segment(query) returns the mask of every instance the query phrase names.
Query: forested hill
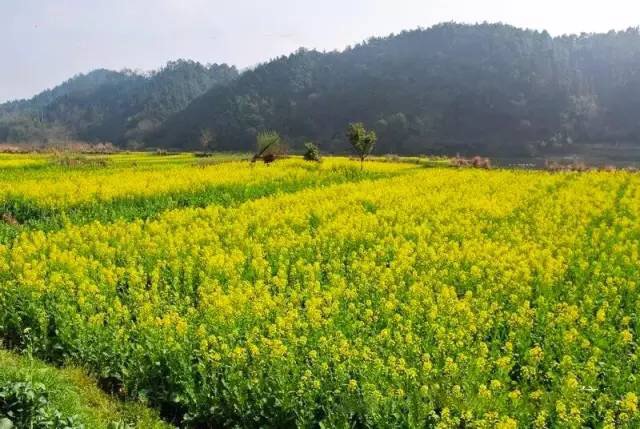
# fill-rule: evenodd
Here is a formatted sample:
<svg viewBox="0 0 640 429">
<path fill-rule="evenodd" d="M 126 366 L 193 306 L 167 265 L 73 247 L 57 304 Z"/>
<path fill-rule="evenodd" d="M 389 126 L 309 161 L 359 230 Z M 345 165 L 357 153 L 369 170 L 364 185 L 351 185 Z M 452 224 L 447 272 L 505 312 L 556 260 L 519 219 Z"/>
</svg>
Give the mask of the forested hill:
<svg viewBox="0 0 640 429">
<path fill-rule="evenodd" d="M 142 138 L 158 127 L 171 115 L 184 109 L 194 99 L 218 84 L 226 84 L 237 77 L 238 73 L 234 67 L 216 64 L 207 66 L 191 61 L 179 60 L 168 64 L 158 71 L 146 74 L 129 71 L 116 72 L 102 69 L 75 77 L 52 89 L 37 95 L 31 99 L 12 102 L 0 105 L 0 141 L 17 142 L 45 142 L 54 140 L 75 139 L 90 141 L 108 141 L 121 145 L 142 146 Z"/>
<path fill-rule="evenodd" d="M 376 38 L 341 52 L 323 53 L 303 50 L 256 67 L 228 85 L 214 88 L 170 119 L 148 140 L 149 144 L 195 149 L 203 129 L 215 136 L 218 149 L 244 149 L 253 146 L 255 133 L 264 129 L 278 130 L 296 148 L 307 140 L 316 141 L 323 150 L 345 151 L 344 131 L 348 122 L 361 121 L 378 131 L 378 152 L 403 153 L 455 152 L 532 153 L 591 141 L 640 142 L 640 35 L 637 29 L 621 32 L 552 38 L 548 33 L 523 30 L 500 24 L 465 25 L 441 24 L 426 30 L 409 31 L 383 38 Z"/>
<path fill-rule="evenodd" d="M 210 147 L 222 150 L 244 150 L 253 147 L 256 134 L 262 130 L 278 131 L 293 149 L 301 148 L 305 141 L 315 141 L 323 151 L 346 151 L 345 132 L 348 122 L 361 121 L 379 135 L 377 152 L 406 154 L 437 153 L 538 154 L 591 142 L 640 143 L 640 30 L 551 38 L 548 33 L 525 30 L 502 24 L 465 25 L 450 23 L 371 40 L 339 52 L 321 52 L 304 50 L 269 61 L 239 75 L 235 68 L 224 65 L 205 66 L 182 60 L 149 75 L 101 70 L 73 79 L 30 100 L 0 105 L 0 141 L 46 140 L 58 136 L 94 141 L 110 141 L 126 147 L 146 146 L 197 150 L 204 135 Z"/>
</svg>

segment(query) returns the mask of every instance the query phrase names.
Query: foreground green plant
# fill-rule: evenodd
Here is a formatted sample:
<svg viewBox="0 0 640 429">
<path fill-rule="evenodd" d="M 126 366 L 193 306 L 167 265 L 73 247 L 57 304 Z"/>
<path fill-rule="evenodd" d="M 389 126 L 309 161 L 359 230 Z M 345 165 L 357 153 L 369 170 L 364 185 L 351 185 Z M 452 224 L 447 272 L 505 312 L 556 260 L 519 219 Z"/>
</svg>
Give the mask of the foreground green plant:
<svg viewBox="0 0 640 429">
<path fill-rule="evenodd" d="M 150 411 L 140 404 L 125 404 L 107 396 L 99 390 L 93 381 L 77 369 L 61 369 L 50 367 L 28 356 L 19 356 L 0 349 L 0 428 L 7 429 L 33 428 L 38 429 L 57 429 L 61 428 L 76 429 L 84 428 L 88 429 L 161 428 L 170 428 L 163 423 Z"/>
<path fill-rule="evenodd" d="M 43 383 L 19 382 L 13 382 L 0 386 L 0 428 L 6 429 L 17 428 L 45 429 L 50 428 L 83 429 L 84 425 L 77 422 L 76 416 L 63 416 L 61 412 L 51 406 L 49 402 L 48 393 Z"/>
</svg>

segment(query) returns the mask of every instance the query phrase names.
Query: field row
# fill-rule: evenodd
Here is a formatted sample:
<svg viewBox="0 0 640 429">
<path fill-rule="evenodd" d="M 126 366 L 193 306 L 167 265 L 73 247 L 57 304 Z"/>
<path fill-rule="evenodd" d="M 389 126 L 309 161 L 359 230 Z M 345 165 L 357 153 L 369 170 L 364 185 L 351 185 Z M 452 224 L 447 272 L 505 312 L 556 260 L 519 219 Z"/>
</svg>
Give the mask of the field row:
<svg viewBox="0 0 640 429">
<path fill-rule="evenodd" d="M 167 211 L 154 219 L 69 225 L 56 232 L 28 231 L 0 250 L 0 333 L 13 348 L 32 345 L 37 355 L 55 362 L 70 361 L 90 368 L 106 387 L 132 398 L 144 398 L 160 408 L 165 417 L 187 424 L 306 426 L 321 423 L 330 427 L 352 426 L 527 427 L 637 426 L 638 316 L 640 179 L 627 173 L 550 174 L 530 172 L 418 169 L 396 177 L 360 181 L 262 198 L 227 207 L 223 205 Z M 276 166 L 260 170 L 268 178 Z"/>
<path fill-rule="evenodd" d="M 0 178 L 0 242 L 8 243 L 21 231 L 33 229 L 52 230 L 71 224 L 78 225 L 93 221 L 110 222 L 119 219 L 129 220 L 150 218 L 166 210 L 184 207 L 205 207 L 212 204 L 229 205 L 277 193 L 290 193 L 309 187 L 386 177 L 415 169 L 416 165 L 392 163 L 369 163 L 365 171 L 360 171 L 358 165 L 346 159 L 331 159 L 317 165 L 294 159 L 279 161 L 277 168 L 259 164 L 253 165 L 246 162 L 220 162 L 209 165 L 183 165 L 174 159 L 195 159 L 179 156 L 161 157 L 165 162 L 142 168 L 133 168 L 124 161 L 129 159 L 122 155 L 105 168 L 82 168 L 76 169 L 47 167 L 39 170 L 35 178 L 30 170 Z M 147 160 L 148 156 L 139 159 Z"/>
<path fill-rule="evenodd" d="M 107 202 L 117 198 L 147 197 L 167 193 L 191 192 L 216 185 L 244 184 L 249 185 L 287 178 L 298 180 L 313 173 L 319 174 L 347 170 L 359 171 L 359 164 L 346 159 L 332 158 L 322 163 L 310 163 L 297 159 L 281 160 L 276 168 L 260 163 L 234 162 L 216 163 L 209 165 L 172 166 L 166 163 L 157 165 L 153 168 L 131 168 L 47 169 L 44 174 L 37 177 L 12 177 L 0 178 L 0 199 L 5 201 L 20 198 L 33 201 L 33 204 L 46 208 L 64 208 L 90 202 Z M 379 173 L 396 172 L 402 169 L 413 169 L 415 165 L 395 163 L 369 163 L 366 171 Z"/>
</svg>

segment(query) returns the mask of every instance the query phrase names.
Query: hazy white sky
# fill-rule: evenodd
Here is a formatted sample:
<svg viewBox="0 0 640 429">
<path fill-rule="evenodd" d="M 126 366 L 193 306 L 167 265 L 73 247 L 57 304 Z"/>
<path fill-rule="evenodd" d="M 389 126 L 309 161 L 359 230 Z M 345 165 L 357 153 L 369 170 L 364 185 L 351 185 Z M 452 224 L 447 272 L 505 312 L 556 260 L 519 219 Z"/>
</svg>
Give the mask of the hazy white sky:
<svg viewBox="0 0 640 429">
<path fill-rule="evenodd" d="M 0 101 L 31 96 L 44 89 L 54 86 L 75 74 L 102 67 L 113 69 L 131 68 L 147 70 L 157 68 L 170 59 L 187 58 L 207 63 L 226 62 L 242 68 L 292 51 L 301 46 L 328 50 L 339 49 L 374 35 L 383 35 L 420 26 L 425 27 L 444 21 L 475 22 L 503 22 L 522 27 L 547 30 L 553 35 L 566 33 L 599 32 L 640 25 L 640 0 L 304 0 L 0 0 Z"/>
</svg>

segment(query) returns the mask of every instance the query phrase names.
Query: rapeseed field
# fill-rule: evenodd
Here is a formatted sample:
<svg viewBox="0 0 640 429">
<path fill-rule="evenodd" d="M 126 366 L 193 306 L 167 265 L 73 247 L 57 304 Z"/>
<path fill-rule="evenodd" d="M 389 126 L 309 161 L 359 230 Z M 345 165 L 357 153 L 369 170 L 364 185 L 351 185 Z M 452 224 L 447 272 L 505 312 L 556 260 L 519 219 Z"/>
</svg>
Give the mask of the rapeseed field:
<svg viewBox="0 0 640 429">
<path fill-rule="evenodd" d="M 138 167 L 120 160 L 102 168 L 56 168 L 40 160 L 12 162 L 0 161 L 0 202 L 6 233 L 0 247 L 0 337 L 7 348 L 26 349 L 54 364 L 70 363 L 84 367 L 99 379 L 103 388 L 128 400 L 143 401 L 160 410 L 165 419 L 185 427 L 345 427 L 527 428 L 640 427 L 638 329 L 640 322 L 640 175 L 624 172 L 553 173 L 535 171 L 457 169 L 396 162 L 367 162 L 362 173 L 358 162 L 328 157 L 320 165 L 292 158 L 266 166 L 235 160 L 210 165 L 173 161 L 148 163 Z"/>
</svg>

